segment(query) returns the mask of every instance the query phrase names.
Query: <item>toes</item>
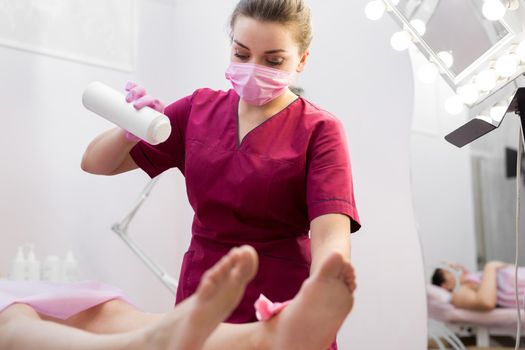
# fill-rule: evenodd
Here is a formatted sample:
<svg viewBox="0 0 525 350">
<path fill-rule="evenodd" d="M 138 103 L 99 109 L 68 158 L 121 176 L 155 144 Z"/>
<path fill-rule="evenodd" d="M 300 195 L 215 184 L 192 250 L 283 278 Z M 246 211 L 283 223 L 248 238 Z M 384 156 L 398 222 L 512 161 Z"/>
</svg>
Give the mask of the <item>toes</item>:
<svg viewBox="0 0 525 350">
<path fill-rule="evenodd" d="M 345 262 L 345 266 L 341 274 L 342 279 L 349 288 L 352 293 L 354 292 L 357 286 L 356 284 L 355 271 L 351 263 L 349 262 Z"/>
<path fill-rule="evenodd" d="M 238 251 L 239 257 L 238 257 L 236 273 L 239 275 L 237 276 L 245 280 L 251 280 L 255 275 L 257 271 L 258 265 L 258 259 L 257 254 L 254 248 L 250 246 L 245 245 L 240 247 Z"/>
</svg>

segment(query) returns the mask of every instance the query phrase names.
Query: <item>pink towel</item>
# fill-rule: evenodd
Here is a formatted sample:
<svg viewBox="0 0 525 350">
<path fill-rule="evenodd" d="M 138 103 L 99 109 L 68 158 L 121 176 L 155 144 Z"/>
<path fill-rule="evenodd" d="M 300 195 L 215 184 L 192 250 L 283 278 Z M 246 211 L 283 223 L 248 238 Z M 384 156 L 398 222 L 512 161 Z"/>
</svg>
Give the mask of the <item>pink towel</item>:
<svg viewBox="0 0 525 350">
<path fill-rule="evenodd" d="M 497 276 L 497 302 L 498 306 L 508 308 L 516 308 L 517 306 L 515 294 L 515 273 L 513 267 L 507 267 L 498 271 Z M 518 284 L 517 282 L 519 304 L 522 309 L 524 302 L 525 282 L 525 268 L 521 267 L 518 270 Z"/>
<path fill-rule="evenodd" d="M 291 301 L 287 301 L 282 303 L 276 302 L 272 302 L 261 293 L 258 299 L 254 305 L 256 312 L 256 316 L 259 321 L 266 321 L 273 317 L 282 311 Z"/>
<path fill-rule="evenodd" d="M 20 303 L 29 305 L 34 308 L 37 312 L 54 318 L 65 319 L 93 307 L 113 299 L 119 299 L 132 304 L 124 295 L 120 289 L 94 281 L 87 281 L 72 283 L 60 283 L 16 281 L 0 280 L 0 312 L 9 306 L 15 303 Z"/>
<path fill-rule="evenodd" d="M 499 307 L 510 308 L 515 308 L 517 307 L 515 295 L 515 274 L 514 267 L 504 267 L 506 268 L 499 269 L 497 273 L 497 304 Z M 518 267 L 518 284 L 519 304 L 523 309 L 524 303 L 525 281 L 525 267 Z M 466 276 L 466 279 L 471 282 L 480 283 L 482 278 L 482 272 L 477 272 L 475 273 L 471 273 Z"/>
</svg>

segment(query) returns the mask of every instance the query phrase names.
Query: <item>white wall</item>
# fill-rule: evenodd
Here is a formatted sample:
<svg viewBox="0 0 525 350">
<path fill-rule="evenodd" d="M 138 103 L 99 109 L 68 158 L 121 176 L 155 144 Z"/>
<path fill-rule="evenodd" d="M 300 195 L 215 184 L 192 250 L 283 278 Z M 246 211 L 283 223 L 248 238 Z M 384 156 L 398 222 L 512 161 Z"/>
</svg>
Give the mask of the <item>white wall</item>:
<svg viewBox="0 0 525 350">
<path fill-rule="evenodd" d="M 426 313 L 421 254 L 413 216 L 409 177 L 409 139 L 413 101 L 412 68 L 407 54 L 395 52 L 389 45 L 390 35 L 399 29 L 388 16 L 376 23 L 366 19 L 362 11 L 366 1 L 330 1 L 328 7 L 326 1 L 310 1 L 314 16 L 315 36 L 312 48 L 312 58 L 302 81 L 308 97 L 343 120 L 348 137 L 354 175 L 357 202 L 363 225 L 363 229 L 353 236 L 353 260 L 357 267 L 358 287 L 355 309 L 340 335 L 343 349 L 424 349 L 426 345 Z"/>
<path fill-rule="evenodd" d="M 469 119 L 466 112 L 453 117 L 444 110 L 444 101 L 453 94 L 451 88 L 439 77 L 434 84 L 425 84 L 415 78 L 415 99 L 411 139 L 411 179 L 417 225 L 421 241 L 428 282 L 431 272 L 443 261 L 460 263 L 472 270 L 477 270 L 474 210 L 474 200 L 471 163 L 471 146 L 458 148 L 447 142 L 443 137 L 465 123 Z M 411 54 L 413 60 L 414 76 L 425 60 L 420 54 Z"/>
<path fill-rule="evenodd" d="M 136 74 L 130 75 L 0 47 L 0 94 L 2 101 L 4 125 L 10 125 L 0 142 L 5 150 L 2 174 L 0 212 L 4 230 L 0 247 L 0 270 L 5 271 L 17 244 L 36 241 L 40 255 L 62 252 L 71 245 L 81 260 L 84 277 L 100 279 L 124 288 L 139 305 L 149 310 L 167 310 L 173 299 L 110 231 L 110 225 L 122 216 L 148 179 L 144 174 L 136 172 L 112 178 L 98 177 L 82 173 L 78 167 L 82 152 L 92 137 L 110 125 L 84 110 L 79 102 L 82 89 L 90 80 L 102 80 L 116 88 L 132 78 L 147 86 L 149 91 L 167 102 L 203 86 L 227 88 L 223 73 L 228 61 L 227 17 L 236 1 L 142 1 L 139 10 L 138 66 Z M 413 98 L 412 73 L 408 55 L 394 52 L 389 46 L 389 37 L 397 28 L 388 17 L 379 23 L 368 21 L 362 13 L 366 1 L 310 0 L 314 15 L 315 35 L 310 64 L 301 81 L 308 97 L 343 120 L 347 131 L 353 166 L 357 201 L 364 228 L 353 237 L 353 260 L 357 268 L 359 286 L 354 311 L 340 334 L 341 349 L 424 349 L 426 342 L 426 319 L 422 262 L 412 209 L 409 176 L 409 138 Z M 151 253 L 174 274 L 178 273 L 181 256 L 189 240 L 191 211 L 187 204 L 182 177 L 175 169 L 164 176 L 133 226 L 133 232 Z"/>
</svg>

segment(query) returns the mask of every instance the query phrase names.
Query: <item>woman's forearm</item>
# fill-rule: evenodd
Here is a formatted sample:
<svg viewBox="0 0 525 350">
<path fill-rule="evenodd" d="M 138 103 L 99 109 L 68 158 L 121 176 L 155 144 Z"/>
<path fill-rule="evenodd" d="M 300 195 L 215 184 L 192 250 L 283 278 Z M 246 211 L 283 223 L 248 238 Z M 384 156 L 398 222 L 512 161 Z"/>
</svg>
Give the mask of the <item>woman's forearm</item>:
<svg viewBox="0 0 525 350">
<path fill-rule="evenodd" d="M 130 150 L 135 146 L 137 142 L 129 140 L 125 137 L 125 131 L 119 128 L 114 128 L 103 133 L 95 138 L 88 146 L 82 158 L 81 167 L 84 171 L 95 174 L 106 175 L 111 175 L 120 172 L 131 170 L 137 167 L 129 155 Z"/>
<path fill-rule="evenodd" d="M 488 309 L 492 309 L 496 307 L 497 301 L 497 271 L 498 267 L 491 264 L 487 264 L 484 269 L 481 283 L 477 292 L 477 296 L 480 303 Z"/>
<path fill-rule="evenodd" d="M 346 216 L 338 214 L 329 214 L 320 217 L 312 221 L 311 226 L 311 246 L 312 262 L 310 270 L 310 274 L 314 273 L 327 257 L 334 252 L 338 252 L 349 261 L 351 252 L 350 233 L 350 224 L 349 220 Z"/>
<path fill-rule="evenodd" d="M 346 259 L 350 260 L 350 239 L 348 233 L 346 233 L 345 237 L 336 233 L 332 234 L 328 236 L 331 236 L 321 241 L 313 240 L 312 245 L 312 262 L 310 272 L 311 274 L 317 270 L 317 269 L 330 254 L 334 252 L 339 252 Z"/>
</svg>

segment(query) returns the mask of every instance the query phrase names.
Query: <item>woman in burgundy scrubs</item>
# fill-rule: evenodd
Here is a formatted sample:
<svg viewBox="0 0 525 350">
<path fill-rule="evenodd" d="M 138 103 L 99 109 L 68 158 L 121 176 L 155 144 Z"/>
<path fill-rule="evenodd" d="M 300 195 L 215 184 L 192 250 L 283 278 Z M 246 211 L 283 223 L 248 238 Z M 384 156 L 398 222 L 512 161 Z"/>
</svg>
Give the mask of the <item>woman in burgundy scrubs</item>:
<svg viewBox="0 0 525 350">
<path fill-rule="evenodd" d="M 360 226 L 353 193 L 352 174 L 345 134 L 341 122 L 328 112 L 295 94 L 288 88 L 294 75 L 303 71 L 307 62 L 312 35 L 309 9 L 302 0 L 240 0 L 231 18 L 231 64 L 225 73 L 234 88 L 225 92 L 202 88 L 164 108 L 161 102 L 148 96 L 142 87 L 128 83 L 128 102 L 134 101 L 136 109 L 148 105 L 165 113 L 171 121 L 172 133 L 167 141 L 154 147 L 119 129 L 111 130 L 99 136 L 90 144 L 83 160 L 83 169 L 92 173 L 114 175 L 140 167 L 152 178 L 176 166 L 185 177 L 189 201 L 195 212 L 192 228 L 192 240 L 183 260 L 177 296 L 177 304 L 194 293 L 203 274 L 234 246 L 249 244 L 255 248 L 259 256 L 259 270 L 253 281 L 248 285 L 243 300 L 227 321 L 233 323 L 246 323 L 256 320 L 253 305 L 261 293 L 273 301 L 282 302 L 293 298 L 309 275 L 317 270 L 327 256 L 335 251 L 350 259 L 350 233 L 358 230 Z"/>
</svg>

